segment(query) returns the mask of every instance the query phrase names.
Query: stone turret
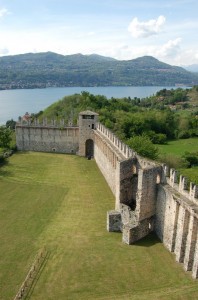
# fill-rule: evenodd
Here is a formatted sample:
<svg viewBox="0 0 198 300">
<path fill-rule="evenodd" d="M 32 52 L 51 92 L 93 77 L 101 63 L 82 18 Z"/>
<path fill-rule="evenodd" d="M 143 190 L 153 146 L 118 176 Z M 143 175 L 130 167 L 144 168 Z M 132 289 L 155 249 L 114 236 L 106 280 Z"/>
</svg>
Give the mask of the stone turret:
<svg viewBox="0 0 198 300">
<path fill-rule="evenodd" d="M 96 127 L 98 120 L 98 114 L 94 112 L 88 110 L 86 111 L 80 112 L 79 117 L 79 153 L 77 153 L 81 156 L 92 157 L 94 156 L 94 131 L 96 128 Z"/>
</svg>

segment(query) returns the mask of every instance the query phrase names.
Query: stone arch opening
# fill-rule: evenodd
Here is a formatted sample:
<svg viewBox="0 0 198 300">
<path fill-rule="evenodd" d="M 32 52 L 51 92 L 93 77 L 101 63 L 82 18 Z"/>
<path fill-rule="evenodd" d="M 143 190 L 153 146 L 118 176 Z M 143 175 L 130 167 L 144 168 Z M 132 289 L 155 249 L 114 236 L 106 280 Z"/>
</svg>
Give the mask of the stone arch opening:
<svg viewBox="0 0 198 300">
<path fill-rule="evenodd" d="M 87 141 L 86 139 L 85 146 L 85 156 L 89 158 L 93 157 L 94 155 L 94 143 L 92 139 L 88 139 Z"/>
</svg>

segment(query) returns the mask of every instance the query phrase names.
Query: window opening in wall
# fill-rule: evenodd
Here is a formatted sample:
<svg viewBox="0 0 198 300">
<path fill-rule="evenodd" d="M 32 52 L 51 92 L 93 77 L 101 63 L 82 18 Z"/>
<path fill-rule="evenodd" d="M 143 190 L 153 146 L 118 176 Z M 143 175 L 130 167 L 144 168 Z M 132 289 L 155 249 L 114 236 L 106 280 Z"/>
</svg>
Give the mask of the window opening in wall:
<svg viewBox="0 0 198 300">
<path fill-rule="evenodd" d="M 92 129 L 94 129 L 94 124 L 92 124 Z"/>
<path fill-rule="evenodd" d="M 129 204 L 129 205 L 133 212 L 134 210 L 135 212 L 136 206 L 136 200 L 132 198 Z"/>
<path fill-rule="evenodd" d="M 160 175 L 158 174 L 156 179 L 156 183 L 159 184 L 161 182 Z"/>
<path fill-rule="evenodd" d="M 83 115 L 82 118 L 85 119 L 94 119 L 94 115 Z"/>
<path fill-rule="evenodd" d="M 56 148 L 52 148 L 52 151 L 55 152 L 56 152 Z"/>
<path fill-rule="evenodd" d="M 137 174 L 137 167 L 134 165 L 132 165 L 132 172 L 133 174 Z"/>
</svg>

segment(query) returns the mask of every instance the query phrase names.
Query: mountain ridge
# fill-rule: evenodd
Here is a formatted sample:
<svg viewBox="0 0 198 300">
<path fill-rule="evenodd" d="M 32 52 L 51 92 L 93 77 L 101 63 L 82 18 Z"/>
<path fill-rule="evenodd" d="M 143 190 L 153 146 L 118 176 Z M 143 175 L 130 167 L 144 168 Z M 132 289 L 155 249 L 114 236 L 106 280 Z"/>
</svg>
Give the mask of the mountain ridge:
<svg viewBox="0 0 198 300">
<path fill-rule="evenodd" d="M 198 73 L 198 64 L 191 64 L 193 65 L 183 66 L 184 70 L 185 69 L 188 71 Z"/>
<path fill-rule="evenodd" d="M 186 85 L 194 85 L 198 84 L 198 75 L 190 72 L 181 67 L 169 65 L 151 56 L 145 56 L 130 60 L 119 60 L 109 57 L 102 56 L 97 54 L 84 55 L 80 53 L 69 55 L 63 55 L 52 52 L 43 52 L 39 53 L 30 53 L 0 57 L 0 89 L 25 88 L 34 88 L 56 86 L 114 86 L 163 86 Z"/>
</svg>

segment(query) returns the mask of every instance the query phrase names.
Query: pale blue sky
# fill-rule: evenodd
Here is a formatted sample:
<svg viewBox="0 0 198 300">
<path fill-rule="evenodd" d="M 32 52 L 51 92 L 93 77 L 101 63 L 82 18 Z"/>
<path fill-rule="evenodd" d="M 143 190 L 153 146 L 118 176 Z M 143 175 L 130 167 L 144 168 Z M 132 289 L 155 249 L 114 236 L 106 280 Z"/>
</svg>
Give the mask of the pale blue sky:
<svg viewBox="0 0 198 300">
<path fill-rule="evenodd" d="M 10 55 L 31 52 L 38 52 L 51 51 L 65 55 L 78 53 L 87 54 L 96 53 L 101 55 L 108 56 L 123 60 L 133 59 L 145 55 L 151 55 L 162 61 L 175 65 L 189 65 L 194 63 L 198 63 L 198 38 L 197 34 L 198 30 L 198 0 L 146 0 L 101 0 L 97 1 L 85 0 L 36 0 L 32 1 L 28 0 L 0 0 L 0 55 Z"/>
</svg>

